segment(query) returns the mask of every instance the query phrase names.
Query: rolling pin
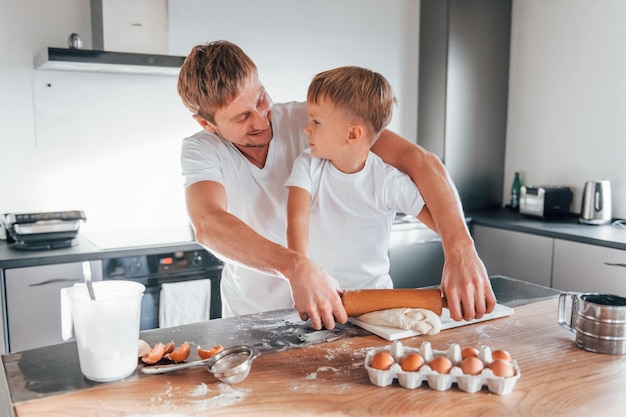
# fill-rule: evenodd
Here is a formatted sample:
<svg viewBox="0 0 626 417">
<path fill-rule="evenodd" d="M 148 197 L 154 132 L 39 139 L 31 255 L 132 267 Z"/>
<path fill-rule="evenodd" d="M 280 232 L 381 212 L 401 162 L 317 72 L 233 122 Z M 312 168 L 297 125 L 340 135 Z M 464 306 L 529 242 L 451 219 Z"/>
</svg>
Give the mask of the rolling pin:
<svg viewBox="0 0 626 417">
<path fill-rule="evenodd" d="M 442 309 L 446 303 L 438 288 L 422 288 L 418 289 L 375 289 L 345 290 L 341 296 L 344 308 L 349 317 L 355 317 L 369 312 L 394 308 L 422 308 L 430 310 L 439 315 L 442 315 Z"/>
</svg>

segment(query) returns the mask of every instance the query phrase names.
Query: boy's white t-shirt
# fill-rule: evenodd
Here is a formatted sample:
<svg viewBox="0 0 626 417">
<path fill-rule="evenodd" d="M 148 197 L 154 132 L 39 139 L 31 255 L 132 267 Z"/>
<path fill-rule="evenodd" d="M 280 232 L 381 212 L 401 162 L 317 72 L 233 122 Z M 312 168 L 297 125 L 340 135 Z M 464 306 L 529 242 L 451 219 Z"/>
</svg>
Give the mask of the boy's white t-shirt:
<svg viewBox="0 0 626 417">
<path fill-rule="evenodd" d="M 314 158 L 308 148 L 296 160 L 286 186 L 296 186 L 310 192 L 311 198 L 309 233 L 309 256 L 339 282 L 342 289 L 374 288 L 392 288 L 393 284 L 389 274 L 390 264 L 388 254 L 391 227 L 397 211 L 417 216 L 424 206 L 424 201 L 416 186 L 409 177 L 381 160 L 378 156 L 370 152 L 364 168 L 357 173 L 347 174 L 336 169 L 329 160 Z"/>
<path fill-rule="evenodd" d="M 306 103 L 292 102 L 272 105 L 272 124 L 273 134 L 265 167 L 260 169 L 249 162 L 233 144 L 207 131 L 201 131 L 183 140 L 181 162 L 185 188 L 198 181 L 215 181 L 223 185 L 226 191 L 228 203 L 228 211 L 239 218 L 265 238 L 284 246 L 286 242 L 286 204 L 288 192 L 284 185 L 295 159 L 309 144 L 303 131 L 307 118 Z M 225 317 L 293 307 L 293 300 L 289 283 L 285 278 L 262 273 L 234 263 L 225 262 L 221 282 L 222 314 Z"/>
</svg>

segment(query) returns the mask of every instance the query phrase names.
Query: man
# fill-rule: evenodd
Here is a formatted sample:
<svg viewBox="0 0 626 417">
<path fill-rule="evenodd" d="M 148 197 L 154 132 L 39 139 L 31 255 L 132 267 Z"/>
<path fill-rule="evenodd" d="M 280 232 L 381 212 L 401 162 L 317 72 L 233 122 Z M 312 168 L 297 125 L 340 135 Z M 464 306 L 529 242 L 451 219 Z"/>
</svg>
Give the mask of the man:
<svg viewBox="0 0 626 417">
<path fill-rule="evenodd" d="M 198 243 L 225 261 L 221 286 L 224 317 L 294 306 L 303 320 L 310 319 L 313 329 L 334 328 L 335 322 L 344 323 L 348 320 L 339 295 L 337 282 L 307 257 L 285 247 L 285 233 L 287 189 L 283 187 L 295 159 L 308 145 L 303 129 L 307 121 L 306 103 L 286 103 L 274 105 L 259 80 L 256 65 L 238 46 L 225 40 L 194 47 L 182 66 L 178 82 L 179 95 L 203 130 L 184 140 L 181 159 L 185 179 L 187 207 Z M 385 161 L 410 176 L 420 190 L 443 242 L 445 261 L 441 289 L 447 299 L 452 319 L 457 320 L 479 318 L 494 309 L 496 301 L 483 264 L 478 257 L 464 220 L 458 196 L 445 169 L 437 157 L 386 129 L 371 150 Z"/>
</svg>

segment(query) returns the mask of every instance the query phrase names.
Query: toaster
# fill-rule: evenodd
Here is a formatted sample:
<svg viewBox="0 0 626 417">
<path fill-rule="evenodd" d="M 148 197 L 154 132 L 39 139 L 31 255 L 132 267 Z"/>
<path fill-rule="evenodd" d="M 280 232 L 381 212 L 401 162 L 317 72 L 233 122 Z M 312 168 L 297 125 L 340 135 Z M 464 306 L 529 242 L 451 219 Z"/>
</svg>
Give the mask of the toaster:
<svg viewBox="0 0 626 417">
<path fill-rule="evenodd" d="M 520 194 L 520 204 L 519 209 L 520 213 L 525 215 L 543 218 L 551 218 L 561 216 L 569 213 L 573 195 L 572 190 L 568 187 L 541 186 L 537 187 L 527 186 L 522 186 Z"/>
</svg>

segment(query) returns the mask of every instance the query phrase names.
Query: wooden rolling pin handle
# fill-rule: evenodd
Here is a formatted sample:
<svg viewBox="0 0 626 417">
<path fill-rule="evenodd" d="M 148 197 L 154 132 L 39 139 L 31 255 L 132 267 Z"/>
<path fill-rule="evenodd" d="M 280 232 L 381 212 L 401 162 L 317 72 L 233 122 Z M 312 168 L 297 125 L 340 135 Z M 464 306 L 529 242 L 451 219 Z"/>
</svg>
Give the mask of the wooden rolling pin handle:
<svg viewBox="0 0 626 417">
<path fill-rule="evenodd" d="M 351 317 L 356 317 L 363 314 L 374 311 L 385 310 L 393 308 L 422 308 L 430 310 L 441 316 L 445 301 L 438 288 L 422 288 L 418 289 L 377 289 L 347 290 L 342 293 L 342 301 L 347 314 Z"/>
</svg>

